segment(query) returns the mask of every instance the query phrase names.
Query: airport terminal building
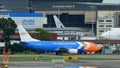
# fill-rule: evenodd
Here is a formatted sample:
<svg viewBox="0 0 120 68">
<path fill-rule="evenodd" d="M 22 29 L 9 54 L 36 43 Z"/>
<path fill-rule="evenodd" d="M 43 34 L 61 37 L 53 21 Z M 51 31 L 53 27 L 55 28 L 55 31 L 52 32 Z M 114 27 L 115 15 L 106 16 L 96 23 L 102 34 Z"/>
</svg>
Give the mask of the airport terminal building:
<svg viewBox="0 0 120 68">
<path fill-rule="evenodd" d="M 12 17 L 15 21 L 16 19 L 16 24 L 17 22 L 18 24 L 21 19 L 21 23 L 24 27 L 29 28 L 32 30 L 34 30 L 35 26 L 37 28 L 43 28 L 47 30 L 52 33 L 53 32 L 57 32 L 59 36 L 59 40 L 60 39 L 63 37 L 67 37 L 63 39 L 69 40 L 73 39 L 76 40 L 80 40 L 79 36 L 82 36 L 79 34 L 81 31 L 81 29 L 85 29 L 81 32 L 84 33 L 91 31 L 90 32 L 88 36 L 96 36 L 98 40 L 100 35 L 100 34 L 108 30 L 113 27 L 119 27 L 120 25 L 120 20 L 119 22 L 120 14 L 120 4 L 106 4 L 101 2 L 104 0 L 89 0 L 91 1 L 85 0 L 48 0 L 11 0 L 13 1 L 7 0 L 0 0 L 0 17 Z M 60 19 L 64 26 L 68 27 L 72 27 L 70 28 L 60 29 L 56 29 L 56 26 L 53 17 L 53 15 L 56 15 Z M 24 19 L 20 17 L 19 14 L 20 14 L 24 16 L 24 13 L 26 17 L 23 17 L 26 19 L 22 20 Z M 38 17 L 37 18 L 29 14 L 39 14 L 35 16 L 37 16 Z M 14 17 L 16 16 L 11 14 L 15 14 L 19 17 Z M 20 20 L 17 19 L 21 18 L 20 19 Z M 39 15 L 40 13 L 40 16 L 38 16 Z M 88 29 L 90 30 L 87 30 Z M 84 31 L 86 32 L 83 32 Z"/>
</svg>

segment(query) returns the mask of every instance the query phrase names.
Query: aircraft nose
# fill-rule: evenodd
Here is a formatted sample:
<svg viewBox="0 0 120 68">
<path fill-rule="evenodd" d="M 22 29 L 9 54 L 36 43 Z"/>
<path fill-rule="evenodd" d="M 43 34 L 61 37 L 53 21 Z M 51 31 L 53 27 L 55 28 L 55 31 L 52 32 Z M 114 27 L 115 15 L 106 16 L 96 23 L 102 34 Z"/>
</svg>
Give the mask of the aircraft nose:
<svg viewBox="0 0 120 68">
<path fill-rule="evenodd" d="M 101 47 L 100 46 L 96 46 L 96 51 L 101 50 Z"/>
<path fill-rule="evenodd" d="M 109 37 L 109 33 L 107 32 L 104 33 L 99 36 L 102 38 L 108 39 Z"/>
<path fill-rule="evenodd" d="M 102 33 L 100 37 L 106 37 L 106 33 L 103 33 L 103 35 Z"/>
</svg>

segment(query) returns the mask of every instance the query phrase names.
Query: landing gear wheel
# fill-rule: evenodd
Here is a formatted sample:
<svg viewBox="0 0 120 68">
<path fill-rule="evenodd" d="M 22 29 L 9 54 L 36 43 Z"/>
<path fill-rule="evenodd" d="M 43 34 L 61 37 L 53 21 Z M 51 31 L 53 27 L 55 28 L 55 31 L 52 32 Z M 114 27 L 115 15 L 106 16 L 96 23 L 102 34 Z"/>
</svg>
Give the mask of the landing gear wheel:
<svg viewBox="0 0 120 68">
<path fill-rule="evenodd" d="M 56 52 L 56 55 L 63 55 L 63 53 L 61 52 Z"/>
</svg>

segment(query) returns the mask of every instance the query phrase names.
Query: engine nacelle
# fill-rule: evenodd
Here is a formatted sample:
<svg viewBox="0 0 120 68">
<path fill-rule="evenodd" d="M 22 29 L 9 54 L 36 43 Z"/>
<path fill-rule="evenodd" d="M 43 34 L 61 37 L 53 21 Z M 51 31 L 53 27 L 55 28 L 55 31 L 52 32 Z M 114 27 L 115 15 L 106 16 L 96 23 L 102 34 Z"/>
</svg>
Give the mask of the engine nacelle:
<svg viewBox="0 0 120 68">
<path fill-rule="evenodd" d="M 73 54 L 77 54 L 78 53 L 78 49 L 68 49 L 68 52 Z"/>
</svg>

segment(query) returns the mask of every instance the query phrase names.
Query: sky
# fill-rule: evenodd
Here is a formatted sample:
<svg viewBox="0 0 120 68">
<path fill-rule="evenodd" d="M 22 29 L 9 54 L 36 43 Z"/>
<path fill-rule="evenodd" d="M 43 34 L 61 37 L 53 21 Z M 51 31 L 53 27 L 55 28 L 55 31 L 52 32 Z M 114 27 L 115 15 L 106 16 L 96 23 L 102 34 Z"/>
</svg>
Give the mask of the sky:
<svg viewBox="0 0 120 68">
<path fill-rule="evenodd" d="M 120 3 L 120 0 L 103 0 L 103 3 Z"/>
</svg>

